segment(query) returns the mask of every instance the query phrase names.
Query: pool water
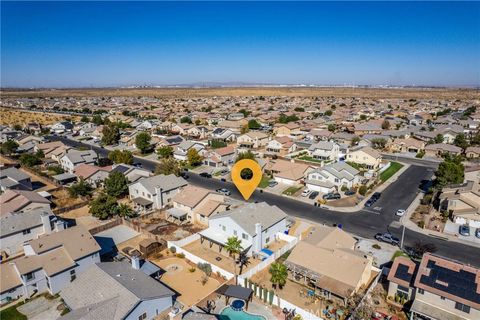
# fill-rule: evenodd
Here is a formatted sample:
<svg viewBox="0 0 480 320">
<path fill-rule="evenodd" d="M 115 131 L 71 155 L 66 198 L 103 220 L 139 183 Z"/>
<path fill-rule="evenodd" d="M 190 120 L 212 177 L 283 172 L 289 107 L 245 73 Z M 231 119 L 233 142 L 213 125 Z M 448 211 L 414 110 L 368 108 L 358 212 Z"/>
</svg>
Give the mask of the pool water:
<svg viewBox="0 0 480 320">
<path fill-rule="evenodd" d="M 227 307 L 222 310 L 222 311 L 220 315 L 220 319 L 223 320 L 266 320 L 266 318 L 262 316 L 258 315 L 254 315 L 246 312 L 244 311 L 236 311 L 231 308 L 232 307 Z"/>
</svg>

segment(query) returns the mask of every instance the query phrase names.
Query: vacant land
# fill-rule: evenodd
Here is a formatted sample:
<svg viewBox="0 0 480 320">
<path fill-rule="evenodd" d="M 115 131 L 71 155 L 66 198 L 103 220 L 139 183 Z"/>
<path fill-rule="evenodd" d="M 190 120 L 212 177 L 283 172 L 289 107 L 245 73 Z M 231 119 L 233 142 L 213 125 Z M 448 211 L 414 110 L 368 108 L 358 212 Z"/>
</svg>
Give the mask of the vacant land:
<svg viewBox="0 0 480 320">
<path fill-rule="evenodd" d="M 76 97 L 103 96 L 129 96 L 134 97 L 138 96 L 161 97 L 202 97 L 225 96 L 276 96 L 327 97 L 331 96 L 342 97 L 385 98 L 395 98 L 406 99 L 411 98 L 424 99 L 433 98 L 456 99 L 475 99 L 479 97 L 479 93 L 472 89 L 438 88 L 416 88 L 394 89 L 364 88 L 348 88 L 314 87 L 310 88 L 302 87 L 234 87 L 230 88 L 153 88 L 131 89 L 110 88 L 96 89 L 91 89 L 19 90 L 1 90 L 2 97 L 67 97 L 72 96 Z"/>
<path fill-rule="evenodd" d="M 0 125 L 6 125 L 13 126 L 17 124 L 23 125 L 27 123 L 33 122 L 38 123 L 42 125 L 49 125 L 69 118 L 73 120 L 77 120 L 80 118 L 74 116 L 54 114 L 50 113 L 45 113 L 32 111 L 16 110 L 4 108 L 0 108 Z"/>
</svg>

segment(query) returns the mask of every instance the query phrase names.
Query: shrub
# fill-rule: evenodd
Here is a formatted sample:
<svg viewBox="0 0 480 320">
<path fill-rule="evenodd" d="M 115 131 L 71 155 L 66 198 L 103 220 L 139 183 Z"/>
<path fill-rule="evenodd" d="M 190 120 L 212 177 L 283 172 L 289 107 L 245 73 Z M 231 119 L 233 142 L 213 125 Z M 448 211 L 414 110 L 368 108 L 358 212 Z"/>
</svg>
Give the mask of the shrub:
<svg viewBox="0 0 480 320">
<path fill-rule="evenodd" d="M 212 273 L 212 268 L 210 264 L 208 263 L 203 263 L 199 262 L 197 265 L 197 267 L 201 270 L 208 276 L 210 276 Z"/>
<path fill-rule="evenodd" d="M 170 253 L 171 251 L 174 255 L 176 252 L 176 247 L 172 246 L 168 249 L 170 249 Z"/>
<path fill-rule="evenodd" d="M 192 273 L 196 271 L 196 268 L 194 267 L 192 267 L 188 269 L 190 273 L 191 272 Z"/>
<path fill-rule="evenodd" d="M 381 246 L 378 244 L 374 244 L 373 243 L 372 248 L 379 250 L 381 249 Z"/>
<path fill-rule="evenodd" d="M 368 190 L 366 186 L 364 185 L 360 186 L 360 187 L 358 191 L 360 195 L 365 196 Z"/>
<path fill-rule="evenodd" d="M 348 187 L 346 185 L 342 185 L 341 190 L 342 191 L 344 192 L 348 190 Z"/>
<path fill-rule="evenodd" d="M 424 220 L 420 221 L 417 223 L 418 227 L 422 228 L 422 230 L 425 226 L 425 222 L 423 221 Z"/>
<path fill-rule="evenodd" d="M 177 259 L 178 258 L 182 258 L 181 259 L 185 258 L 185 255 L 183 253 L 180 253 L 176 254 Z"/>
</svg>

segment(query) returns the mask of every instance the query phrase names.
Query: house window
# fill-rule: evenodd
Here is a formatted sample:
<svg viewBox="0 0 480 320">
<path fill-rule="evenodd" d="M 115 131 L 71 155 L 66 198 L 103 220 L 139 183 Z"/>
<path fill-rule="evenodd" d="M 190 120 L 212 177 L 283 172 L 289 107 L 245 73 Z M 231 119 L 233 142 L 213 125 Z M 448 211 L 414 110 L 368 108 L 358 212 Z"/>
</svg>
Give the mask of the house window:
<svg viewBox="0 0 480 320">
<path fill-rule="evenodd" d="M 149 194 L 148 193 L 148 198 L 151 199 L 151 195 Z"/>
<path fill-rule="evenodd" d="M 23 230 L 23 235 L 30 234 L 31 233 L 31 229 L 27 229 Z"/>
<path fill-rule="evenodd" d="M 455 305 L 455 309 L 459 310 L 466 313 L 470 313 L 470 306 L 463 304 L 459 302 L 456 302 Z"/>
<path fill-rule="evenodd" d="M 242 237 L 244 240 L 248 240 L 249 238 L 247 234 L 243 233 L 242 232 Z"/>
<path fill-rule="evenodd" d="M 147 318 L 147 314 L 145 313 L 144 313 L 138 317 L 138 320 L 143 320 Z"/>
<path fill-rule="evenodd" d="M 233 233 L 236 237 L 237 235 L 237 230 L 234 230 Z"/>
<path fill-rule="evenodd" d="M 70 272 L 70 282 L 74 281 L 76 278 L 76 274 L 75 269 L 72 269 Z"/>
<path fill-rule="evenodd" d="M 222 225 L 222 229 L 225 233 L 226 229 L 226 226 Z"/>
<path fill-rule="evenodd" d="M 424 289 L 419 288 L 418 291 L 419 294 L 424 294 Z"/>
<path fill-rule="evenodd" d="M 402 298 L 408 299 L 408 295 L 409 289 L 406 287 L 401 286 L 399 285 L 397 289 L 397 296 L 401 297 Z"/>
<path fill-rule="evenodd" d="M 25 278 L 27 282 L 28 281 L 35 279 L 35 274 L 32 272 L 25 274 Z"/>
<path fill-rule="evenodd" d="M 443 296 L 439 297 L 442 299 L 440 300 L 444 300 L 447 299 Z"/>
<path fill-rule="evenodd" d="M 268 244 L 270 241 L 270 237 L 268 237 L 265 239 L 265 243 Z"/>
</svg>

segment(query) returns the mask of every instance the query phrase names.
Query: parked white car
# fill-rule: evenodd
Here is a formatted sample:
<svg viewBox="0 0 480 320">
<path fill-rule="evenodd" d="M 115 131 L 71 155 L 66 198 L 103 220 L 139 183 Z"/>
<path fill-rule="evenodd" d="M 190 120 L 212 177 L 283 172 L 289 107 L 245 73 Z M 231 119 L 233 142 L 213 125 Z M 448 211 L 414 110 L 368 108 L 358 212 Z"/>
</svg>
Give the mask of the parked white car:
<svg viewBox="0 0 480 320">
<path fill-rule="evenodd" d="M 398 209 L 396 213 L 397 216 L 403 216 L 406 212 L 406 210 L 404 209 Z"/>
<path fill-rule="evenodd" d="M 311 192 L 311 190 L 307 189 L 305 189 L 301 194 L 302 197 L 304 197 L 308 196 Z"/>
</svg>

